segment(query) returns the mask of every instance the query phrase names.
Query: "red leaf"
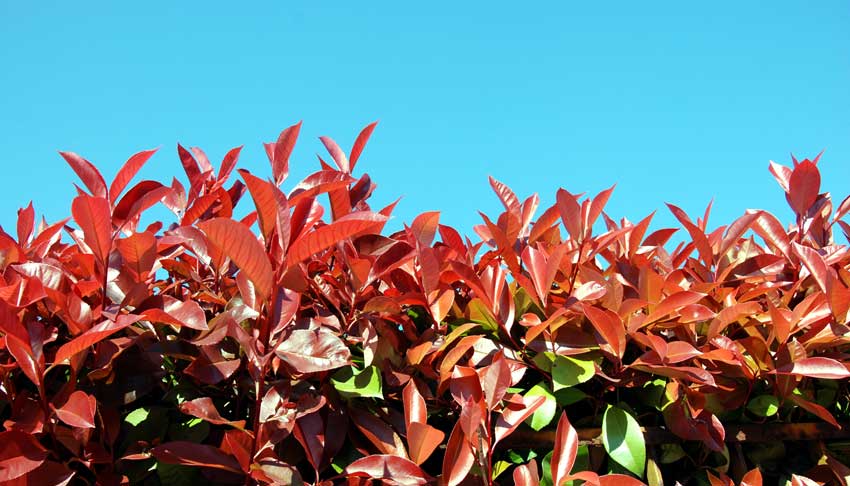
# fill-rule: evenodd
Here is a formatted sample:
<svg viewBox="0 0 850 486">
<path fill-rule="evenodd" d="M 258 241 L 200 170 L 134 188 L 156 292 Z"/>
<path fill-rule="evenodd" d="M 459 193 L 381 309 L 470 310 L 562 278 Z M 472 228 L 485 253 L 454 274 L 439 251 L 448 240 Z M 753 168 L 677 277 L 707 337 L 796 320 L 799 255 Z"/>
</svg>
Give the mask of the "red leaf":
<svg viewBox="0 0 850 486">
<path fill-rule="evenodd" d="M 226 454 L 233 455 L 239 463 L 243 471 L 249 472 L 252 458 L 251 451 L 254 441 L 252 435 L 242 430 L 226 430 L 222 438 L 220 449 Z"/>
<path fill-rule="evenodd" d="M 80 195 L 72 201 L 72 213 L 75 220 L 82 230 L 86 243 L 100 262 L 106 262 L 112 246 L 112 230 L 111 211 L 109 202 L 104 197 L 94 197 L 86 195 Z"/>
<path fill-rule="evenodd" d="M 345 472 L 348 477 L 366 477 L 372 479 L 385 479 L 402 486 L 412 486 L 426 484 L 430 481 L 430 477 L 418 466 L 410 460 L 391 455 L 371 455 L 356 460 L 346 467 Z"/>
<path fill-rule="evenodd" d="M 740 486 L 762 486 L 762 476 L 758 467 L 748 471 L 741 480 Z"/>
<path fill-rule="evenodd" d="M 633 477 L 621 474 L 607 474 L 599 477 L 598 486 L 645 486 L 645 483 Z"/>
<path fill-rule="evenodd" d="M 445 437 L 443 432 L 427 424 L 418 422 L 413 422 L 407 425 L 407 437 L 409 453 L 411 460 L 417 464 L 421 464 L 427 460 L 434 451 L 442 442 Z"/>
<path fill-rule="evenodd" d="M 807 400 L 795 394 L 788 395 L 788 397 L 791 401 L 805 410 L 814 415 L 829 423 L 840 430 L 841 426 L 830 412 L 820 405 L 816 403 Z"/>
<path fill-rule="evenodd" d="M 289 158 L 292 152 L 298 137 L 302 123 L 300 120 L 298 123 L 289 127 L 282 131 L 274 145 L 273 153 L 271 158 L 273 175 L 276 184 L 279 185 L 288 177 L 289 171 Z"/>
<path fill-rule="evenodd" d="M 577 433 L 570 423 L 565 412 L 562 412 L 556 431 L 554 449 L 550 464 L 553 483 L 559 485 L 569 478 L 577 453 L 579 443 Z"/>
<path fill-rule="evenodd" d="M 519 214 L 521 210 L 521 205 L 515 193 L 506 185 L 491 177 L 488 178 L 491 186 L 505 208 L 507 212 Z"/>
<path fill-rule="evenodd" d="M 388 423 L 369 412 L 358 408 L 351 407 L 349 410 L 351 418 L 357 428 L 374 446 L 380 453 L 393 455 L 408 458 L 408 455 L 401 438 Z"/>
<path fill-rule="evenodd" d="M 290 193 L 288 198 L 291 206 L 297 205 L 301 200 L 338 189 L 345 188 L 355 180 L 349 175 L 342 172 L 331 170 L 323 170 L 308 176 L 295 187 Z"/>
<path fill-rule="evenodd" d="M 297 469 L 293 466 L 273 457 L 265 457 L 257 461 L 251 473 L 252 477 L 269 484 L 292 485 L 304 485 L 303 480 Z"/>
<path fill-rule="evenodd" d="M 502 352 L 497 352 L 494 357 L 490 365 L 476 370 L 484 397 L 488 410 L 493 410 L 497 404 L 501 401 L 505 394 L 507 389 L 511 386 L 511 370 Z"/>
<path fill-rule="evenodd" d="M 273 283 L 273 272 L 268 256 L 254 234 L 244 225 L 236 221 L 226 218 L 215 218 L 198 224 L 212 243 L 219 247 L 241 270 L 245 272 L 250 280 L 254 283 L 256 291 L 264 298 L 270 294 Z"/>
<path fill-rule="evenodd" d="M 34 212 L 31 200 L 27 207 L 22 209 L 18 210 L 18 216 L 16 228 L 17 230 L 18 242 L 22 245 L 26 245 L 29 239 L 32 235 L 34 224 Z"/>
<path fill-rule="evenodd" d="M 173 441 L 155 447 L 150 451 L 152 456 L 165 463 L 192 466 L 207 467 L 224 470 L 239 474 L 243 474 L 240 464 L 232 455 L 224 453 L 221 449 L 212 446 L 183 441 Z"/>
<path fill-rule="evenodd" d="M 409 428 L 411 423 L 418 422 L 423 424 L 427 422 L 427 410 L 425 401 L 415 384 L 413 380 L 409 380 L 403 391 L 405 421 L 406 426 Z"/>
<path fill-rule="evenodd" d="M 572 240 L 581 241 L 583 238 L 580 207 L 578 203 L 578 196 L 574 195 L 563 189 L 558 189 L 556 196 L 556 204 L 558 212 Z M 540 220 L 536 225 L 540 224 Z M 545 218 L 541 217 L 541 220 Z"/>
<path fill-rule="evenodd" d="M 353 171 L 359 158 L 378 122 L 376 121 L 366 126 L 359 134 L 356 139 L 349 155 L 350 167 L 351 171 Z"/>
<path fill-rule="evenodd" d="M 542 396 L 532 396 L 526 397 L 519 395 L 509 396 L 513 399 L 506 399 L 504 408 L 498 417 L 494 428 L 493 441 L 493 448 L 500 441 L 512 433 L 520 424 L 534 413 L 547 399 Z"/>
<path fill-rule="evenodd" d="M 119 224 L 122 222 L 132 220 L 138 216 L 144 211 L 158 202 L 165 200 L 175 192 L 173 188 L 164 186 L 159 182 L 147 180 L 143 180 L 133 186 L 118 202 L 115 206 L 112 213 L 115 224 Z"/>
<path fill-rule="evenodd" d="M 789 257 L 791 249 L 790 239 L 787 233 L 777 218 L 771 214 L 765 211 L 760 211 L 755 223 L 752 227 L 753 231 L 757 233 L 766 241 L 778 249 L 784 256 Z"/>
<path fill-rule="evenodd" d="M 219 170 L 217 186 L 220 187 L 228 178 L 237 163 L 240 154 L 243 147 L 239 146 L 234 148 L 227 152 L 227 153 L 223 159 Z"/>
<path fill-rule="evenodd" d="M 793 171 L 789 168 L 780 164 L 770 161 L 769 164 L 769 171 L 771 172 L 778 183 L 786 193 L 789 191 L 789 182 L 792 172 Z"/>
<path fill-rule="evenodd" d="M 539 486 L 540 481 L 538 471 L 536 460 L 532 459 L 529 463 L 516 467 L 513 472 L 513 480 L 515 486 Z"/>
<path fill-rule="evenodd" d="M 155 235 L 150 232 L 143 232 L 139 233 L 135 233 L 128 237 L 116 241 L 117 248 L 127 266 L 135 272 L 138 278 L 143 279 L 152 270 L 157 258 L 157 241 Z"/>
<path fill-rule="evenodd" d="M 351 354 L 343 341 L 333 333 L 320 327 L 317 331 L 300 329 L 293 330 L 290 335 L 274 350 L 278 357 L 299 373 L 306 373 L 326 371 L 350 364 Z"/>
<path fill-rule="evenodd" d="M 73 152 L 59 152 L 60 154 L 77 174 L 84 184 L 89 190 L 94 197 L 107 198 L 107 189 L 106 184 L 102 176 L 95 166 L 85 159 Z"/>
<path fill-rule="evenodd" d="M 61 463 L 50 461 L 45 461 L 40 466 L 23 476 L 11 481 L 2 483 L 11 486 L 66 486 L 70 483 L 76 473 Z"/>
<path fill-rule="evenodd" d="M 114 204 L 118 197 L 132 179 L 137 173 L 158 149 L 153 149 L 136 153 L 127 160 L 116 175 L 109 189 L 109 201 Z"/>
<path fill-rule="evenodd" d="M 49 455 L 48 451 L 30 434 L 15 430 L 0 432 L 0 481 L 9 481 L 22 476 L 39 467 Z"/>
<path fill-rule="evenodd" d="M 794 168 L 789 179 L 789 187 L 787 197 L 789 204 L 796 214 L 801 215 L 805 213 L 814 203 L 817 198 L 820 187 L 820 175 L 816 165 L 811 161 L 805 160 Z"/>
<path fill-rule="evenodd" d="M 345 216 L 334 222 L 316 229 L 300 237 L 290 246 L 287 256 L 287 267 L 294 266 L 312 255 L 322 251 L 346 239 L 359 234 L 369 232 L 379 232 L 387 220 L 386 216 L 366 211 L 360 211 Z"/>
<path fill-rule="evenodd" d="M 178 145 L 178 154 L 185 172 L 186 173 L 190 183 L 189 200 L 192 200 L 199 194 L 203 184 L 203 177 L 197 162 L 190 152 L 179 144 Z"/>
<path fill-rule="evenodd" d="M 276 227 L 278 211 L 278 206 L 274 191 L 275 187 L 270 183 L 253 175 L 245 169 L 239 169 L 238 171 L 245 181 L 249 191 L 257 209 L 260 229 L 265 239 L 267 240 Z"/>
<path fill-rule="evenodd" d="M 811 248 L 794 242 L 793 249 L 819 286 L 822 291 L 827 292 L 828 288 L 829 270 L 823 258 L 818 252 Z"/>
<path fill-rule="evenodd" d="M 113 334 L 131 325 L 140 319 L 142 316 L 125 315 L 121 315 L 116 318 L 116 321 L 106 320 L 93 327 L 81 335 L 61 346 L 57 352 L 54 359 L 54 363 L 59 364 L 108 337 Z"/>
<path fill-rule="evenodd" d="M 434 211 L 432 212 L 426 212 L 419 215 L 411 222 L 411 232 L 421 248 L 426 248 L 430 246 L 436 234 L 439 223 L 440 211 Z"/>
<path fill-rule="evenodd" d="M 336 165 L 339 170 L 347 174 L 351 172 L 348 159 L 340 147 L 329 137 L 321 135 L 320 140 L 324 145 L 330 154 Z"/>
<path fill-rule="evenodd" d="M 801 359 L 775 369 L 775 373 L 784 374 L 790 374 L 815 378 L 832 379 L 841 379 L 850 377 L 850 371 L 842 364 L 834 359 L 823 357 L 811 357 Z"/>
<path fill-rule="evenodd" d="M 73 427 L 82 428 L 96 428 L 95 415 L 97 404 L 96 399 L 82 391 L 78 390 L 72 393 L 65 404 L 60 408 L 55 409 L 55 413 L 60 420 Z"/>
<path fill-rule="evenodd" d="M 469 442 L 464 436 L 460 423 L 456 423 L 451 433 L 447 443 L 442 466 L 442 477 L 445 482 L 446 486 L 457 486 L 467 476 L 475 460 L 474 454 Z"/>
<path fill-rule="evenodd" d="M 615 313 L 606 309 L 600 309 L 588 304 L 583 304 L 583 309 L 585 314 L 591 322 L 596 330 L 610 348 L 611 352 L 620 360 L 623 356 L 626 346 L 625 326 L 619 316 Z"/>
<path fill-rule="evenodd" d="M 683 210 L 674 205 L 668 203 L 667 205 L 670 210 L 683 226 L 691 237 L 701 260 L 707 266 L 711 265 L 713 261 L 713 253 L 712 248 L 704 231 L 694 224 Z"/>
<path fill-rule="evenodd" d="M 245 420 L 232 421 L 225 419 L 220 415 L 213 402 L 209 397 L 203 397 L 194 400 L 183 402 L 179 408 L 183 413 L 197 417 L 214 424 L 223 425 L 228 425 L 244 431 Z"/>
<path fill-rule="evenodd" d="M 147 302 L 154 302 L 161 301 L 161 308 L 151 308 L 143 311 L 143 318 L 153 322 L 159 322 L 179 326 L 184 326 L 189 328 L 203 331 L 208 329 L 205 313 L 198 303 L 193 300 L 181 301 L 165 294 L 148 300 Z"/>
</svg>

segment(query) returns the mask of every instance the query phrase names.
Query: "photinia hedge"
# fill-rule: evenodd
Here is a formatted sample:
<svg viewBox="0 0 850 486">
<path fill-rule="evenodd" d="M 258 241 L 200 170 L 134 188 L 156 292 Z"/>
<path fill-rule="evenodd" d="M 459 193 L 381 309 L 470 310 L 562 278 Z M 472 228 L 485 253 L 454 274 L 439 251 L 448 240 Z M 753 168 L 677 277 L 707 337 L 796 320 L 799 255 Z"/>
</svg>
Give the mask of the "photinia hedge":
<svg viewBox="0 0 850 486">
<path fill-rule="evenodd" d="M 839 436 L 850 416 L 848 385 L 849 248 L 833 239 L 836 229 L 849 235 L 850 198 L 834 209 L 829 193 L 821 193 L 818 158 L 769 167 L 797 218 L 788 227 L 767 211 L 749 210 L 730 224 L 709 229 L 708 211 L 695 221 L 674 205 L 668 207 L 684 228 L 682 242 L 672 246 L 673 227 L 649 231 L 651 216 L 636 223 L 613 219 L 603 211 L 613 187 L 590 198 L 559 189 L 554 206 L 540 210 L 536 194 L 521 201 L 505 184 L 489 180 L 505 211 L 476 227 L 476 243 L 439 222 L 439 212 L 424 213 L 393 235 L 382 231 L 394 205 L 375 210 L 367 203 L 376 185 L 353 171 L 376 124 L 364 128 L 347 154 L 330 138 L 320 138 L 330 156 L 317 171 L 285 193 L 290 157 L 301 123 L 265 145 L 272 173 L 260 175 L 236 168 L 240 147 L 227 152 L 217 171 L 201 149 L 177 147 L 189 183 L 130 182 L 154 151 L 134 154 L 108 185 L 96 167 L 75 153 L 60 153 L 82 181 L 67 220 L 37 223 L 32 204 L 19 211 L 15 234 L 0 231 L 0 482 L 25 485 L 336 484 L 546 485 L 729 484 L 843 484 L 850 472 Z M 160 203 L 176 218 L 142 226 L 142 214 Z M 239 202 L 251 207 L 244 219 L 233 216 Z"/>
</svg>

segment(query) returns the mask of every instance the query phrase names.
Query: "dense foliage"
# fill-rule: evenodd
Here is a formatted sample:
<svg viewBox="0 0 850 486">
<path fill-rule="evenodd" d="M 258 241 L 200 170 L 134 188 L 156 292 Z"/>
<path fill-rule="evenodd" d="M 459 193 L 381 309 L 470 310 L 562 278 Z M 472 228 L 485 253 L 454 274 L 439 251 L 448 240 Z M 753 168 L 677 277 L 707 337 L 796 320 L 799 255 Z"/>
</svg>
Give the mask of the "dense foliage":
<svg viewBox="0 0 850 486">
<path fill-rule="evenodd" d="M 367 203 L 375 186 L 367 175 L 352 174 L 375 124 L 362 131 L 348 155 L 330 138 L 320 138 L 331 158 L 286 194 L 282 191 L 300 124 L 288 128 L 267 148 L 271 178 L 236 169 L 240 148 L 229 151 L 217 171 L 199 148 L 177 150 L 189 184 L 142 181 L 125 190 L 154 151 L 132 155 L 109 185 L 93 165 L 74 153 L 61 154 L 83 182 L 67 220 L 37 224 L 32 204 L 18 212 L 16 235 L 0 230 L 0 481 L 36 485 L 73 484 L 368 484 L 375 478 L 390 484 L 652 485 L 667 484 L 762 484 L 842 484 L 850 471 L 827 443 L 730 441 L 726 430 L 734 425 L 819 422 L 838 427 L 850 417 L 847 362 L 850 261 L 847 247 L 833 241 L 834 230 L 850 231 L 841 219 L 850 209 L 848 198 L 834 211 L 829 194 L 821 192 L 817 159 L 770 167 L 797 219 L 787 228 L 768 212 L 750 209 L 732 223 L 709 230 L 708 211 L 695 221 L 670 204 L 686 235 L 674 249 L 666 248 L 677 229 L 649 230 L 651 216 L 636 223 L 613 220 L 603 211 L 613 187 L 591 198 L 559 189 L 556 204 L 539 212 L 537 195 L 522 200 L 496 179 L 490 182 L 505 211 L 475 228 L 479 243 L 440 223 L 438 212 L 421 214 L 399 233 L 381 234 L 394 205 L 375 211 Z M 173 212 L 177 220 L 141 226 L 141 215 L 159 203 Z M 650 429 L 675 435 L 667 443 L 648 440 Z M 235 205 L 252 205 L 247 217 L 234 219 Z"/>
</svg>

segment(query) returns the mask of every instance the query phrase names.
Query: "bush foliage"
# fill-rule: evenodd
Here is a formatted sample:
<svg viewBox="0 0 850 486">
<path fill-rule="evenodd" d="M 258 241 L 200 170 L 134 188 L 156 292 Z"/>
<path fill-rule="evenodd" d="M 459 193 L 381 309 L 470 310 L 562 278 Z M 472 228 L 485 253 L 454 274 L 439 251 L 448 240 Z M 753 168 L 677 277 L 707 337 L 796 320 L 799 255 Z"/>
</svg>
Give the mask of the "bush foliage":
<svg viewBox="0 0 850 486">
<path fill-rule="evenodd" d="M 19 211 L 15 235 L 0 230 L 0 480 L 13 484 L 340 484 L 486 484 L 561 485 L 703 484 L 786 484 L 842 483 L 850 472 L 834 448 L 791 442 L 748 443 L 726 433 L 739 424 L 825 423 L 837 427 L 848 420 L 847 366 L 850 259 L 847 246 L 834 242 L 833 232 L 850 233 L 848 198 L 834 211 L 829 193 L 821 193 L 818 159 L 769 166 L 797 219 L 787 227 L 766 211 L 749 210 L 726 226 L 708 227 L 709 211 L 695 221 L 674 205 L 668 206 L 683 228 L 683 241 L 670 250 L 676 228 L 649 230 L 651 216 L 636 223 L 612 219 L 603 211 L 613 187 L 590 198 L 559 189 L 554 206 L 540 210 L 536 194 L 521 201 L 505 184 L 489 180 L 505 211 L 476 227 L 477 243 L 440 223 L 438 212 L 423 213 L 393 235 L 382 231 L 394 205 L 376 211 L 367 204 L 375 186 L 367 175 L 352 175 L 375 124 L 364 129 L 347 155 L 331 138 L 320 138 L 330 155 L 319 170 L 284 193 L 290 156 L 301 126 L 297 123 L 266 146 L 271 177 L 236 168 L 240 148 L 227 152 L 217 171 L 201 149 L 177 147 L 189 183 L 130 182 L 154 151 L 132 155 L 109 185 L 93 165 L 74 153 L 60 153 L 83 182 L 67 220 L 37 224 L 32 204 Z M 177 218 L 141 226 L 142 214 L 161 203 Z M 650 430 L 675 436 L 664 443 L 650 440 Z M 251 208 L 246 218 L 233 217 L 239 202 Z"/>
</svg>

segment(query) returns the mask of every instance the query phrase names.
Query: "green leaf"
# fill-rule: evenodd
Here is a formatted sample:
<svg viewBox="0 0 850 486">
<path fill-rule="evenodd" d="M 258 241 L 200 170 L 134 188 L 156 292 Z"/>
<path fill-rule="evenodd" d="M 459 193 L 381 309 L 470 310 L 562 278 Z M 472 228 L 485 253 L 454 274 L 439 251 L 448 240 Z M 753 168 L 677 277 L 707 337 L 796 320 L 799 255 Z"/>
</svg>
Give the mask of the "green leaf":
<svg viewBox="0 0 850 486">
<path fill-rule="evenodd" d="M 553 362 L 555 358 L 555 354 L 551 352 L 547 351 L 546 352 L 540 353 L 534 356 L 532 360 L 539 369 L 551 374 Z"/>
<path fill-rule="evenodd" d="M 763 417 L 769 417 L 776 414 L 779 409 L 779 401 L 776 396 L 764 394 L 766 395 L 760 395 L 753 398 L 748 402 L 747 409 L 754 414 Z"/>
<path fill-rule="evenodd" d="M 485 330 L 490 331 L 497 331 L 499 328 L 499 323 L 484 303 L 479 298 L 474 298 L 468 303 L 467 307 L 469 311 L 471 321 L 482 325 Z"/>
<path fill-rule="evenodd" d="M 144 407 L 132 411 L 125 417 L 122 428 L 125 433 L 123 442 L 119 448 L 122 452 L 138 441 L 152 442 L 156 439 L 160 440 L 164 439 L 168 430 L 169 420 L 167 408 L 162 407 Z"/>
<path fill-rule="evenodd" d="M 619 408 L 609 405 L 603 417 L 602 432 L 602 439 L 604 447 L 610 457 L 617 463 L 639 477 L 643 477 L 646 460 L 646 448 L 643 434 L 637 421 L 625 411 Z"/>
<path fill-rule="evenodd" d="M 595 365 L 593 361 L 579 360 L 571 357 L 556 355 L 552 367 L 553 389 L 556 392 L 563 388 L 571 387 L 590 380 L 595 375 Z"/>
<path fill-rule="evenodd" d="M 661 455 L 659 461 L 663 464 L 670 464 L 675 462 L 687 456 L 687 454 L 682 447 L 678 444 L 661 444 Z"/>
<path fill-rule="evenodd" d="M 553 479 L 551 473 L 551 460 L 553 455 L 553 451 L 551 451 L 542 459 L 542 476 L 540 480 L 539 486 L 553 486 Z"/>
<path fill-rule="evenodd" d="M 499 460 L 493 465 L 492 472 L 492 479 L 495 479 L 509 468 L 511 467 L 511 463 L 503 460 Z"/>
<path fill-rule="evenodd" d="M 352 366 L 339 369 L 331 378 L 331 383 L 343 397 L 348 398 L 360 397 L 361 398 L 383 398 L 382 391 L 382 381 L 380 371 L 376 366 L 371 366 L 359 371 Z"/>
<path fill-rule="evenodd" d="M 545 383 L 541 382 L 532 387 L 525 395 L 527 397 L 541 396 L 545 398 L 544 403 L 525 421 L 534 431 L 539 431 L 549 425 L 557 412 L 558 405 L 554 396 L 550 391 L 548 387 Z"/>
<path fill-rule="evenodd" d="M 125 422 L 127 422 L 134 427 L 139 425 L 146 420 L 150 413 L 148 409 L 143 408 L 139 408 L 129 413 L 125 418 Z"/>
<path fill-rule="evenodd" d="M 519 465 L 524 464 L 537 457 L 537 453 L 533 450 L 529 449 L 524 455 L 520 452 L 510 449 L 507 453 L 508 460 L 515 465 Z"/>
<path fill-rule="evenodd" d="M 208 436 L 210 429 L 210 424 L 199 418 L 194 417 L 182 422 L 172 422 L 169 426 L 168 431 L 168 435 L 171 440 L 177 440 L 200 443 Z"/>
<path fill-rule="evenodd" d="M 554 392 L 554 395 L 558 406 L 563 407 L 574 404 L 586 398 L 587 394 L 576 388 L 564 388 Z"/>
<path fill-rule="evenodd" d="M 192 486 L 204 482 L 200 474 L 200 469 L 196 467 L 158 462 L 156 468 L 161 484 L 165 485 L 184 486 Z"/>
</svg>

